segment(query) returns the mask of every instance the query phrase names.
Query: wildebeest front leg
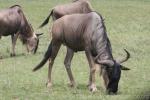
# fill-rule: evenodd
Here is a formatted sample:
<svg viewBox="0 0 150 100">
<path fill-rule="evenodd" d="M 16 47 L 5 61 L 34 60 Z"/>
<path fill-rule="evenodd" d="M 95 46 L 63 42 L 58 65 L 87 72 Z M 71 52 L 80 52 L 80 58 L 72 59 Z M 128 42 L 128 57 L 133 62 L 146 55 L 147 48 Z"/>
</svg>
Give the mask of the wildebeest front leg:
<svg viewBox="0 0 150 100">
<path fill-rule="evenodd" d="M 95 63 L 92 56 L 90 51 L 88 50 L 86 51 L 85 51 L 89 64 L 90 68 L 90 72 L 89 81 L 89 90 L 93 92 L 95 92 L 97 89 L 95 83 L 95 72 L 96 70 Z"/>
<path fill-rule="evenodd" d="M 13 56 L 15 56 L 15 49 L 16 43 L 19 33 L 15 34 L 13 34 L 11 35 L 12 45 L 12 51 L 10 55 Z"/>
<path fill-rule="evenodd" d="M 49 63 L 48 74 L 48 78 L 47 87 L 50 88 L 52 86 L 51 75 L 53 64 L 58 52 L 60 48 L 60 45 L 62 44 L 58 43 L 54 43 L 54 41 L 52 45 L 52 50 L 51 55 L 49 59 Z"/>
<path fill-rule="evenodd" d="M 65 67 L 70 80 L 70 84 L 68 84 L 72 87 L 75 87 L 75 83 L 74 78 L 72 74 L 71 67 L 70 69 L 71 63 L 71 61 L 73 57 L 74 53 L 74 51 L 67 47 L 67 52 L 64 62 Z"/>
</svg>

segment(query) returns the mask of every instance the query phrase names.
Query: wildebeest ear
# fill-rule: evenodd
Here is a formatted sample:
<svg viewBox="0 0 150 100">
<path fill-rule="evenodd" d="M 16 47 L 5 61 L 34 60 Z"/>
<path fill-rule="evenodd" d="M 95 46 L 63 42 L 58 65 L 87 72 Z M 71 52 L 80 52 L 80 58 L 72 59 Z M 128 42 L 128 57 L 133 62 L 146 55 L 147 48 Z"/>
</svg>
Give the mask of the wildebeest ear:
<svg viewBox="0 0 150 100">
<path fill-rule="evenodd" d="M 97 63 L 104 65 L 106 65 L 112 67 L 114 64 L 115 63 L 111 60 L 99 60 L 98 58 Z"/>
<path fill-rule="evenodd" d="M 43 33 L 37 33 L 36 36 L 39 37 L 39 36 L 45 34 Z"/>
<path fill-rule="evenodd" d="M 120 65 L 121 70 L 130 70 L 130 69 L 124 66 Z"/>
</svg>

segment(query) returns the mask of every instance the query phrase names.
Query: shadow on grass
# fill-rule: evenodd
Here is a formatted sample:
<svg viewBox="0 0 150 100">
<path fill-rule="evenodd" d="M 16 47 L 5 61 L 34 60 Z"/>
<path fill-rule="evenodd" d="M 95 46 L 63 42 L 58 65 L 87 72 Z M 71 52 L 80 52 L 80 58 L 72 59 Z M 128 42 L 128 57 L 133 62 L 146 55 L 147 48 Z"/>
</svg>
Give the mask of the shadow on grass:
<svg viewBox="0 0 150 100">
<path fill-rule="evenodd" d="M 129 94 L 125 94 L 129 96 L 128 100 L 150 100 L 150 86 L 145 86 L 145 88 L 143 84 L 143 89 L 139 89 L 139 90 L 134 92 L 134 93 Z"/>
<path fill-rule="evenodd" d="M 96 94 L 98 94 L 109 95 L 110 96 L 106 91 L 105 87 L 97 86 L 97 89 Z M 87 85 L 85 84 L 79 84 L 77 87 L 77 89 L 88 91 L 90 92 Z M 119 91 L 118 90 L 117 94 L 113 94 L 115 95 L 119 95 L 123 94 Z M 113 95 L 112 94 L 112 96 L 113 96 Z"/>
<path fill-rule="evenodd" d="M 89 91 L 89 89 L 87 85 L 85 84 L 78 84 L 77 89 L 88 91 Z M 106 93 L 106 92 L 104 88 L 105 87 L 97 86 L 97 92 L 99 93 L 100 92 L 104 94 Z"/>
<path fill-rule="evenodd" d="M 22 53 L 23 54 L 18 54 L 15 56 L 6 55 L 4 56 L 0 56 L 0 59 L 4 59 L 13 58 L 24 56 L 26 55 Z"/>
<path fill-rule="evenodd" d="M 6 55 L 4 56 L 0 55 L 0 60 L 11 58 L 16 58 L 24 56 L 33 55 L 39 55 L 44 53 L 42 52 L 38 52 L 35 54 L 24 54 L 26 53 L 17 54 L 14 56 Z"/>
<path fill-rule="evenodd" d="M 78 84 L 77 87 L 77 89 L 84 90 L 88 90 L 88 86 L 85 84 Z"/>
<path fill-rule="evenodd" d="M 138 94 L 134 96 L 134 100 L 150 100 L 150 87 L 147 88 L 142 91 L 138 93 L 140 94 Z"/>
</svg>

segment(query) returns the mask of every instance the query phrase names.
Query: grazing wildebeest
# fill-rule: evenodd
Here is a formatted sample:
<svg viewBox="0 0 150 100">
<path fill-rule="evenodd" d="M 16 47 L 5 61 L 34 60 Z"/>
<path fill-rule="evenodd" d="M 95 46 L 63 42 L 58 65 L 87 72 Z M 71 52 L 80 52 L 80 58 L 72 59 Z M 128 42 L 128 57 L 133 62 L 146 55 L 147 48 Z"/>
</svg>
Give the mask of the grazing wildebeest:
<svg viewBox="0 0 150 100">
<path fill-rule="evenodd" d="M 46 19 L 40 26 L 40 28 L 47 24 L 49 21 L 50 16 L 52 16 L 53 20 L 55 20 L 65 15 L 67 15 L 77 13 L 88 13 L 93 11 L 93 9 L 89 1 L 85 0 L 79 0 L 68 4 L 60 5 L 57 6 L 52 9 L 49 15 Z"/>
<path fill-rule="evenodd" d="M 40 28 L 44 26 L 49 22 L 50 16 L 52 16 L 53 20 L 53 21 L 65 15 L 67 15 L 77 13 L 88 13 L 93 11 L 93 9 L 89 1 L 87 0 L 75 0 L 77 1 L 73 1 L 72 3 L 61 5 L 59 5 L 53 8 L 48 16 L 42 24 L 41 24 L 39 28 Z M 72 51 L 73 52 L 69 47 L 67 47 L 67 51 L 68 53 Z M 64 62 L 67 67 L 69 65 L 65 63 L 67 63 L 65 59 L 65 62 Z M 71 86 L 73 86 L 72 84 L 76 84 L 74 83 L 71 84 Z"/>
<path fill-rule="evenodd" d="M 126 54 L 127 52 L 127 57 L 119 61 L 119 62 L 114 59 L 112 54 L 111 45 L 109 39 L 107 35 L 106 29 L 101 15 L 95 12 L 90 12 L 92 13 L 84 14 L 77 14 L 67 15 L 58 19 L 53 23 L 52 30 L 52 39 L 47 51 L 46 52 L 43 60 L 32 70 L 35 71 L 43 66 L 47 61 L 49 59 L 48 81 L 48 83 L 51 87 L 51 72 L 55 57 L 56 57 L 60 47 L 62 43 L 63 44 L 70 48 L 70 49 L 67 53 L 65 60 L 65 66 L 69 76 L 71 85 L 74 85 L 74 79 L 71 70 L 70 66 L 73 55 L 73 52 L 81 51 L 85 51 L 89 64 L 90 68 L 90 81 L 89 88 L 92 92 L 96 91 L 95 79 L 95 73 L 96 67 L 95 69 L 95 64 L 97 64 L 101 65 L 103 70 L 102 74 L 106 88 L 107 89 L 109 93 L 116 93 L 118 89 L 118 85 L 120 78 L 121 73 L 121 69 L 124 70 L 130 70 L 127 68 L 122 66 L 121 63 L 127 61 L 130 56 L 130 54 L 125 50 Z"/>
<path fill-rule="evenodd" d="M 33 30 L 31 25 L 28 22 L 21 8 L 22 7 L 18 5 L 14 5 L 14 6 L 9 7 L 11 8 L 5 9 L 0 11 L 0 39 L 2 35 L 3 36 L 6 36 L 11 35 L 12 43 L 12 51 L 11 56 L 15 56 L 15 49 L 16 41 L 18 37 L 19 36 L 21 40 L 26 46 L 28 51 L 36 53 L 36 49 L 37 51 L 39 41 L 38 36 L 42 34 L 35 34 Z"/>
</svg>

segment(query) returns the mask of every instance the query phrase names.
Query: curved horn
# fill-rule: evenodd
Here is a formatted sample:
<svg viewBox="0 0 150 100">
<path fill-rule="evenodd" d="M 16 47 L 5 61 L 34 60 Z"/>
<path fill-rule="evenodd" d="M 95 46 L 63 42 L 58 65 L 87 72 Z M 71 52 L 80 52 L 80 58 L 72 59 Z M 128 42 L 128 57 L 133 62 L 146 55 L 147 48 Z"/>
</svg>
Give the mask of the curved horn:
<svg viewBox="0 0 150 100">
<path fill-rule="evenodd" d="M 130 58 L 130 53 L 125 49 L 123 50 L 126 52 L 127 56 L 126 57 L 122 59 L 117 61 L 119 64 L 120 64 L 126 61 Z"/>
<path fill-rule="evenodd" d="M 113 66 L 114 64 L 115 63 L 111 60 L 97 60 L 97 63 L 104 65 Z"/>
<path fill-rule="evenodd" d="M 121 70 L 130 70 L 130 69 L 124 66 L 120 65 Z"/>
<path fill-rule="evenodd" d="M 36 54 L 38 47 L 39 43 L 39 39 L 37 39 L 37 43 L 33 53 Z"/>
<path fill-rule="evenodd" d="M 39 33 L 35 35 L 38 37 L 40 37 L 38 36 L 45 34 L 43 33 Z"/>
</svg>

